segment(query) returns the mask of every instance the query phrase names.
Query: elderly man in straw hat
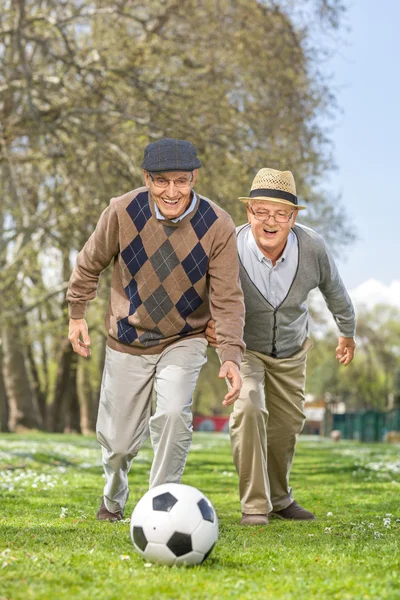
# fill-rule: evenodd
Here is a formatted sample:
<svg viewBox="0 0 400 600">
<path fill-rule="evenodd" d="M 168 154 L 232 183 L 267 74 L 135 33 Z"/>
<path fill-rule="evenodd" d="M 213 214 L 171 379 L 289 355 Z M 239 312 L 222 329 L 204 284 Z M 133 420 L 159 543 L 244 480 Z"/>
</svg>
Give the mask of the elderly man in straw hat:
<svg viewBox="0 0 400 600">
<path fill-rule="evenodd" d="M 229 380 L 232 385 L 222 403 L 227 406 L 236 400 L 242 383 L 239 369 L 243 351 L 244 301 L 239 279 L 239 267 L 234 222 L 225 211 L 193 189 L 201 163 L 194 146 L 189 141 L 166 138 L 151 143 L 145 149 L 142 166 L 145 185 L 112 200 L 100 217 L 95 230 L 80 253 L 71 277 L 67 294 L 70 314 L 69 338 L 74 350 L 85 358 L 89 355 L 90 338 L 84 317 L 87 303 L 95 297 L 100 274 L 112 261 L 113 270 L 106 322 L 108 337 L 97 425 L 97 437 L 102 447 L 105 487 L 97 518 L 106 521 L 121 520 L 128 495 L 128 474 L 132 461 L 150 433 L 154 454 L 150 475 L 150 487 L 169 482 L 180 483 L 192 437 L 192 397 L 201 366 L 205 363 L 207 344 L 204 331 L 211 315 L 215 318 L 222 363 L 219 376 Z M 156 411 L 151 416 L 151 403 L 154 388 L 156 397 Z"/>
<path fill-rule="evenodd" d="M 315 516 L 296 502 L 289 484 L 289 476 L 298 436 L 304 426 L 305 416 L 303 410 L 305 391 L 306 359 L 311 343 L 308 337 L 308 313 L 306 302 L 309 292 L 316 287 L 320 289 L 339 329 L 339 340 L 335 356 L 341 364 L 347 365 L 352 361 L 355 348 L 355 316 L 352 303 L 322 238 L 310 228 L 295 223 L 298 213 L 306 207 L 298 205 L 294 178 L 291 172 L 264 168 L 258 172 L 253 182 L 249 196 L 240 198 L 246 204 L 248 223 L 237 229 L 238 250 L 240 259 L 240 275 L 246 306 L 245 333 L 246 351 L 240 368 L 244 383 L 230 419 L 230 433 L 234 462 L 238 473 L 243 525 L 268 525 L 268 516 L 292 520 L 313 520 Z M 209 343 L 216 345 L 215 330 L 211 321 L 207 329 Z"/>
</svg>

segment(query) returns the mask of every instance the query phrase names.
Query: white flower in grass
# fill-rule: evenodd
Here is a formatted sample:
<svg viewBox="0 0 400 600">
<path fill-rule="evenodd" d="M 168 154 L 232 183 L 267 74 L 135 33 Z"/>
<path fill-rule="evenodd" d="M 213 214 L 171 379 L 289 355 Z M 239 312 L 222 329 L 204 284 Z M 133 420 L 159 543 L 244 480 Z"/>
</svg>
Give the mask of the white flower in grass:
<svg viewBox="0 0 400 600">
<path fill-rule="evenodd" d="M 333 513 L 332 512 L 328 512 L 327 515 L 329 517 L 333 516 Z"/>
<path fill-rule="evenodd" d="M 11 551 L 10 548 L 8 548 L 4 549 L 1 553 L 0 556 L 4 557 L 8 555 L 10 552 Z"/>
<path fill-rule="evenodd" d="M 376 531 L 374 533 L 375 538 L 379 538 L 381 537 L 381 533 Z"/>
<path fill-rule="evenodd" d="M 146 568 L 150 568 L 154 565 L 151 563 L 144 563 L 143 567 L 144 566 Z"/>
<path fill-rule="evenodd" d="M 131 557 L 128 555 L 121 555 L 120 558 L 122 560 L 130 560 Z"/>
<path fill-rule="evenodd" d="M 68 508 L 66 507 L 61 507 L 61 509 L 60 518 L 64 518 L 68 516 Z"/>
<path fill-rule="evenodd" d="M 386 528 L 390 527 L 391 521 L 392 520 L 388 517 L 383 519 L 383 523 Z"/>
</svg>

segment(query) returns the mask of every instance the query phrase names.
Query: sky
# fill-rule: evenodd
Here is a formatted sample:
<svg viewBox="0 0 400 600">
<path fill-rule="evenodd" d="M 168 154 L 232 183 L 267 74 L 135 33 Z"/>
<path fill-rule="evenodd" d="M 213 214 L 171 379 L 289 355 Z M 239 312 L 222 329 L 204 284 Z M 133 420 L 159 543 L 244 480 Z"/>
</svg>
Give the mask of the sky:
<svg viewBox="0 0 400 600">
<path fill-rule="evenodd" d="M 336 120 L 336 124 L 330 136 L 334 144 L 333 153 L 338 169 L 323 182 L 326 190 L 341 194 L 341 202 L 355 227 L 358 239 L 353 245 L 344 248 L 342 256 L 337 262 L 342 278 L 352 296 L 371 305 L 373 297 L 400 305 L 400 95 L 400 37 L 399 33 L 400 11 L 400 0 L 349 0 L 346 22 L 350 29 L 346 35 L 342 35 L 347 41 L 339 47 L 328 63 L 333 76 L 331 81 L 342 113 Z"/>
</svg>

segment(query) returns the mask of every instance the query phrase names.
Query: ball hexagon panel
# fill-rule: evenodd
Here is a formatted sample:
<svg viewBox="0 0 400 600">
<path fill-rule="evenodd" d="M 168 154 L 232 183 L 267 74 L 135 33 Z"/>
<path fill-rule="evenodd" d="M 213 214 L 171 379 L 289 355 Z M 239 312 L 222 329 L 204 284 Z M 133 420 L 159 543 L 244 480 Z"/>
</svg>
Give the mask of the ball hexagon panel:
<svg viewBox="0 0 400 600">
<path fill-rule="evenodd" d="M 203 562 L 204 558 L 203 554 L 197 552 L 193 550 L 193 551 L 186 555 L 179 557 L 178 556 L 175 560 L 175 564 L 178 566 L 183 565 L 187 565 L 187 566 L 200 564 Z"/>
<path fill-rule="evenodd" d="M 193 503 L 180 500 L 176 506 L 170 511 L 170 518 L 174 528 L 174 530 L 182 532 L 182 533 L 191 534 L 194 529 L 196 529 L 203 519 L 201 512 L 195 509 Z"/>
<path fill-rule="evenodd" d="M 175 532 L 169 516 L 169 512 L 157 511 L 153 511 L 144 519 L 142 526 L 144 534 L 148 542 L 166 544 Z"/>
<path fill-rule="evenodd" d="M 174 565 L 176 561 L 176 557 L 165 544 L 149 543 L 146 548 L 145 555 L 145 559 L 155 563 L 170 565 L 170 566 Z"/>
<path fill-rule="evenodd" d="M 212 523 L 208 521 L 203 520 L 200 524 L 192 534 L 192 545 L 195 550 L 204 554 L 206 554 L 212 546 L 214 546 L 217 540 L 218 536 L 218 522 Z"/>
</svg>

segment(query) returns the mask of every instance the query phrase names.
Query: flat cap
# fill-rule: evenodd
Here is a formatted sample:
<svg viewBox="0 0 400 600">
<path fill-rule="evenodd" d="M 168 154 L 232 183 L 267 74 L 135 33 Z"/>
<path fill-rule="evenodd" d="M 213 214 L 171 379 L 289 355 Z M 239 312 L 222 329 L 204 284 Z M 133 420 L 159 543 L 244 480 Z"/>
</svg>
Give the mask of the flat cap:
<svg viewBox="0 0 400 600">
<path fill-rule="evenodd" d="M 202 163 L 197 156 L 197 151 L 191 142 L 184 140 L 178 140 L 170 138 L 164 138 L 148 144 L 144 151 L 144 158 L 142 163 L 142 167 L 145 171 L 152 172 L 185 171 L 192 171 L 201 167 Z"/>
</svg>

